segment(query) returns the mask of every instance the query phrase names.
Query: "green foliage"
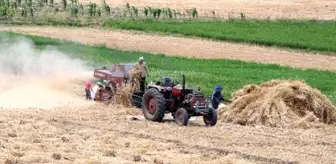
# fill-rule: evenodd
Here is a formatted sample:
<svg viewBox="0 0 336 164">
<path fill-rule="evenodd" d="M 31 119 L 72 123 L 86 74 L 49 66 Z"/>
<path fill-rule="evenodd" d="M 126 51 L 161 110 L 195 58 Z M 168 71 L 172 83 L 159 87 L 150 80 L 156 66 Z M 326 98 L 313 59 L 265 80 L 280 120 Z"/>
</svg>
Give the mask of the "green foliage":
<svg viewBox="0 0 336 164">
<path fill-rule="evenodd" d="M 332 52 L 336 52 L 336 22 L 332 21 L 328 22 L 314 21 L 306 21 L 284 20 L 273 21 L 265 20 L 250 20 L 212 21 L 197 21 L 193 20 L 189 21 L 165 21 L 145 20 L 138 24 L 136 20 L 109 20 L 104 23 L 105 26 L 114 28 L 138 30 L 182 34 L 188 36 L 194 36 L 213 39 L 256 44 L 267 46 L 276 46 L 297 49 Z"/>
<path fill-rule="evenodd" d="M 7 16 L 8 9 L 7 6 L 1 6 L 0 9 L 0 16 Z"/>
<path fill-rule="evenodd" d="M 34 12 L 33 8 L 29 8 L 29 12 L 31 17 L 34 17 Z"/>
<path fill-rule="evenodd" d="M 14 8 L 10 8 L 9 11 L 9 16 L 12 17 L 15 15 L 15 9 Z"/>
<path fill-rule="evenodd" d="M 138 17 L 138 9 L 133 6 L 132 5 L 132 10 L 135 16 Z"/>
<path fill-rule="evenodd" d="M 79 12 L 78 6 L 76 4 L 72 4 L 71 9 L 71 14 L 73 17 L 77 17 Z"/>
<path fill-rule="evenodd" d="M 43 7 L 45 2 L 43 1 L 45 0 L 38 0 L 37 3 L 38 3 L 38 7 L 41 8 Z"/>
<path fill-rule="evenodd" d="M 194 18 L 198 17 L 198 13 L 196 8 L 193 8 L 192 13 L 192 17 Z"/>
<path fill-rule="evenodd" d="M 54 0 L 49 0 L 50 6 L 53 7 L 54 5 Z"/>
<path fill-rule="evenodd" d="M 109 5 L 107 4 L 105 0 L 103 2 L 103 7 L 105 11 L 107 14 L 108 15 L 112 14 L 111 13 L 111 9 Z"/>
<path fill-rule="evenodd" d="M 167 9 L 167 14 L 170 19 L 174 18 L 173 17 L 173 16 L 172 12 L 170 8 Z"/>
<path fill-rule="evenodd" d="M 12 8 L 14 8 L 16 10 L 18 7 L 17 2 L 13 2 L 12 4 Z"/>
<path fill-rule="evenodd" d="M 97 4 L 95 3 L 90 3 L 89 6 L 89 13 L 90 17 L 95 17 L 96 15 L 97 13 L 98 15 Z"/>
<path fill-rule="evenodd" d="M 33 3 L 32 0 L 28 0 L 28 4 L 27 2 L 28 7 L 32 7 Z"/>
<path fill-rule="evenodd" d="M 27 9 L 26 8 L 22 8 L 21 13 L 22 18 L 23 17 L 27 17 L 28 13 L 27 15 Z"/>
<path fill-rule="evenodd" d="M 208 95 L 210 95 L 214 87 L 220 84 L 224 86 L 224 93 L 226 97 L 230 97 L 232 92 L 243 87 L 245 85 L 252 83 L 259 84 L 259 83 L 273 79 L 303 79 L 310 85 L 320 90 L 330 98 L 336 104 L 336 73 L 327 71 L 309 70 L 303 70 L 286 67 L 282 67 L 277 65 L 271 65 L 220 59 L 219 60 L 194 59 L 178 57 L 170 57 L 163 55 L 155 55 L 147 53 L 135 52 L 128 52 L 110 49 L 100 46 L 87 46 L 71 42 L 63 41 L 41 37 L 31 36 L 27 36 L 32 39 L 38 47 L 42 48 L 48 45 L 56 46 L 59 50 L 72 55 L 72 57 L 92 62 L 91 64 L 98 67 L 118 62 L 136 62 L 139 56 L 144 56 L 146 63 L 148 64 L 150 73 L 149 80 L 155 80 L 159 79 L 163 76 L 169 76 L 176 80 L 181 81 L 181 75 L 186 74 L 187 85 L 193 87 L 200 85 L 201 89 Z"/>
<path fill-rule="evenodd" d="M 97 10 L 97 14 L 100 18 L 101 15 L 101 12 L 99 8 Z"/>
<path fill-rule="evenodd" d="M 67 8 L 67 0 L 62 0 L 63 8 L 63 10 L 66 10 Z"/>
<path fill-rule="evenodd" d="M 149 11 L 149 9 L 145 7 L 144 9 L 144 13 L 147 18 Z"/>
<path fill-rule="evenodd" d="M 89 11 L 89 16 L 92 17 L 93 15 L 93 5 L 90 1 L 89 7 L 88 11 L 89 9 L 88 13 Z"/>
<path fill-rule="evenodd" d="M 241 19 L 244 20 L 245 20 L 245 14 L 241 12 L 240 15 Z"/>
<path fill-rule="evenodd" d="M 160 18 L 162 11 L 162 9 L 157 8 L 159 9 L 155 9 L 149 8 L 149 10 L 152 14 L 154 18 Z"/>
<path fill-rule="evenodd" d="M 82 16 L 84 15 L 84 7 L 81 3 L 79 6 L 79 9 Z"/>
</svg>

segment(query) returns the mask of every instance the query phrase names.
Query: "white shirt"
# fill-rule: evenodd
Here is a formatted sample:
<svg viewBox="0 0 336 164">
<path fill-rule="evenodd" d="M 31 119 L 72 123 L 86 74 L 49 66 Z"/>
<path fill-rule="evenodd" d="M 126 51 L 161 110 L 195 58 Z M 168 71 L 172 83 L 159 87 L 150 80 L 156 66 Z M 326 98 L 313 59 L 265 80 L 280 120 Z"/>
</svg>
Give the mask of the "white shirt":
<svg viewBox="0 0 336 164">
<path fill-rule="evenodd" d="M 91 97 L 93 99 L 94 99 L 97 92 L 99 88 L 99 87 L 100 86 L 96 85 L 92 88 Z"/>
</svg>

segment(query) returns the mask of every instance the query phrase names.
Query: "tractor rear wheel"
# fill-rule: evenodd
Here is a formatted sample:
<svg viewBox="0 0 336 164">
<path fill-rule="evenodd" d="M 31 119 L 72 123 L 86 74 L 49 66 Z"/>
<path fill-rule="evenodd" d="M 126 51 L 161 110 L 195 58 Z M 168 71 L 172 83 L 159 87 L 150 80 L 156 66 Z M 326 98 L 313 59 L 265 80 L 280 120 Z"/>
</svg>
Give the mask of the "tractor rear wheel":
<svg viewBox="0 0 336 164">
<path fill-rule="evenodd" d="M 157 90 L 153 88 L 150 88 L 144 93 L 142 101 L 143 107 L 143 111 L 144 115 L 147 120 L 155 121 L 159 122 L 163 120 L 165 112 L 165 99 L 161 93 Z"/>
<path fill-rule="evenodd" d="M 175 116 L 175 121 L 178 125 L 182 126 L 186 126 L 188 123 L 189 119 L 189 115 L 186 109 L 182 108 L 180 108 L 176 111 Z"/>
<path fill-rule="evenodd" d="M 203 117 L 203 120 L 206 126 L 212 126 L 216 125 L 217 121 L 217 111 L 215 109 L 211 108 L 208 115 L 204 115 Z"/>
</svg>

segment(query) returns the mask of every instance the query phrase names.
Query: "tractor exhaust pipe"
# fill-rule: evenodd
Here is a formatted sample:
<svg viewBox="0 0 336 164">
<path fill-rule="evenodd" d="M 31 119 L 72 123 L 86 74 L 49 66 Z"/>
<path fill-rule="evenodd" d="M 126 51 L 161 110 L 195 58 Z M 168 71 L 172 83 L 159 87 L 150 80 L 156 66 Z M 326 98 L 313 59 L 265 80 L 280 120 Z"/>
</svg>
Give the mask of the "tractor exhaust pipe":
<svg viewBox="0 0 336 164">
<path fill-rule="evenodd" d="M 182 78 L 183 78 L 182 81 L 182 89 L 184 92 L 185 88 L 185 75 L 183 73 Z"/>
<path fill-rule="evenodd" d="M 183 73 L 182 78 L 182 93 L 184 97 L 185 94 L 185 75 Z"/>
</svg>

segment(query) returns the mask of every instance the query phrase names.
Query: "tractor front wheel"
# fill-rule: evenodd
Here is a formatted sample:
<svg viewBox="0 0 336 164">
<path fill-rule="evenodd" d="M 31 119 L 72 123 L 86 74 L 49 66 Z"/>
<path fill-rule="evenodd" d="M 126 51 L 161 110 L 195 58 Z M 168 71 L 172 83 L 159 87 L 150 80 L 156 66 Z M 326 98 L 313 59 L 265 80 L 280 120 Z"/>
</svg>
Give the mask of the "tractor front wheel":
<svg viewBox="0 0 336 164">
<path fill-rule="evenodd" d="M 144 115 L 147 120 L 155 121 L 159 122 L 163 120 L 165 112 L 165 100 L 162 94 L 157 90 L 153 88 L 150 88 L 144 93 L 142 101 L 143 107 L 143 111 Z"/>
<path fill-rule="evenodd" d="M 215 109 L 211 108 L 208 114 L 209 115 L 204 115 L 203 118 L 203 120 L 206 126 L 212 126 L 216 125 L 217 121 L 217 111 Z"/>
<path fill-rule="evenodd" d="M 183 126 L 187 126 L 189 119 L 189 115 L 187 111 L 185 110 L 187 109 L 181 108 L 180 108 L 176 111 L 175 116 L 175 121 L 178 125 Z"/>
</svg>

